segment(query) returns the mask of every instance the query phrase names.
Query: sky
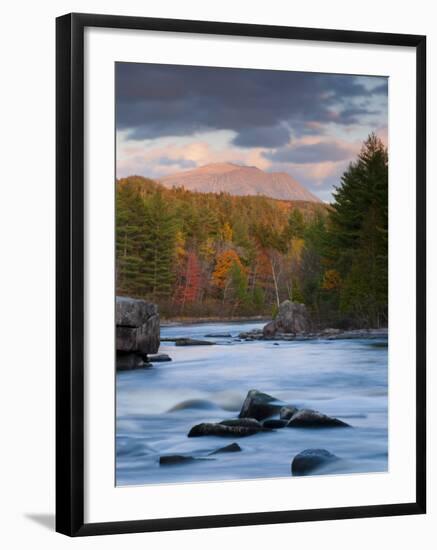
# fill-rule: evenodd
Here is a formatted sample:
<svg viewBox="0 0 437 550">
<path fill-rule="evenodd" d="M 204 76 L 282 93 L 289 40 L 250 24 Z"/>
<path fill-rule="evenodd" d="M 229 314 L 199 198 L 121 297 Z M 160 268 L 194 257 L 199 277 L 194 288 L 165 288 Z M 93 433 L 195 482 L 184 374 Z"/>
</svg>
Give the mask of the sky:
<svg viewBox="0 0 437 550">
<path fill-rule="evenodd" d="M 330 201 L 334 187 L 339 185 L 341 175 L 360 150 L 362 142 L 373 131 L 387 144 L 388 126 L 388 81 L 385 77 L 282 71 L 133 63 L 116 63 L 116 107 L 117 177 L 135 175 L 156 178 L 216 162 L 229 162 L 257 167 L 268 172 L 287 172 L 323 200 Z"/>
</svg>

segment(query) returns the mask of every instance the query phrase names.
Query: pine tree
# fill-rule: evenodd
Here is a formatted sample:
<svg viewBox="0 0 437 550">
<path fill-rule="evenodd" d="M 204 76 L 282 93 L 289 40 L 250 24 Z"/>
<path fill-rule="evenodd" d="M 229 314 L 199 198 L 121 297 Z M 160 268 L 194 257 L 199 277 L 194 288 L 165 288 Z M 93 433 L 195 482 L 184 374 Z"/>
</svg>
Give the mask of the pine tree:
<svg viewBox="0 0 437 550">
<path fill-rule="evenodd" d="M 159 189 L 144 203 L 144 222 L 147 229 L 142 245 L 142 273 L 141 280 L 145 294 L 155 300 L 157 297 L 170 295 L 172 291 L 172 285 L 174 278 L 173 264 L 175 253 L 177 227 L 172 213 L 168 204 L 164 199 Z"/>
<path fill-rule="evenodd" d="M 388 158 L 387 151 L 382 142 L 373 133 L 365 142 L 356 162 L 352 163 L 343 175 L 340 186 L 334 194 L 335 201 L 330 215 L 331 225 L 329 258 L 334 261 L 334 266 L 338 271 L 343 282 L 340 292 L 340 304 L 343 311 L 353 315 L 359 321 L 370 326 L 379 326 L 387 321 L 388 281 Z"/>
</svg>

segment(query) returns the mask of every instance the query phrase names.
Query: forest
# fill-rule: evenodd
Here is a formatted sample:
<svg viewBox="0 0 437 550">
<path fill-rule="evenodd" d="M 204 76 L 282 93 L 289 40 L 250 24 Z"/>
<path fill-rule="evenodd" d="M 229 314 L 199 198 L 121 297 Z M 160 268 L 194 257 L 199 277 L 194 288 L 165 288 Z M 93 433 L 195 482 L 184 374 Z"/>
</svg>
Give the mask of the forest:
<svg viewBox="0 0 437 550">
<path fill-rule="evenodd" d="M 274 317 L 279 304 L 286 299 L 304 303 L 310 312 L 315 327 L 335 327 L 342 328 L 386 326 L 388 311 L 388 153 L 382 142 L 373 133 L 366 141 L 355 161 L 351 163 L 340 179 L 329 205 L 299 201 L 283 201 L 261 196 L 234 196 L 223 194 L 189 192 L 183 188 L 169 189 L 150 179 L 134 176 L 116 180 L 116 294 L 146 299 L 158 303 L 163 318 L 235 318 L 259 316 Z"/>
</svg>

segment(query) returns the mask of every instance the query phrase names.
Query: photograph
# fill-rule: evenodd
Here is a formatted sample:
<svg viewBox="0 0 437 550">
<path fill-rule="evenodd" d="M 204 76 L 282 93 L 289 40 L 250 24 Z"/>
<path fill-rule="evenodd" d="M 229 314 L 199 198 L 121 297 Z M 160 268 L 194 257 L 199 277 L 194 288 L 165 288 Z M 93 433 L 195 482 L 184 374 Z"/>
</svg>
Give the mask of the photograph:
<svg viewBox="0 0 437 550">
<path fill-rule="evenodd" d="M 164 484 L 387 472 L 388 464 L 388 78 L 381 76 L 119 62 L 115 63 L 116 202 L 115 318 L 116 344 L 116 486 Z"/>
</svg>

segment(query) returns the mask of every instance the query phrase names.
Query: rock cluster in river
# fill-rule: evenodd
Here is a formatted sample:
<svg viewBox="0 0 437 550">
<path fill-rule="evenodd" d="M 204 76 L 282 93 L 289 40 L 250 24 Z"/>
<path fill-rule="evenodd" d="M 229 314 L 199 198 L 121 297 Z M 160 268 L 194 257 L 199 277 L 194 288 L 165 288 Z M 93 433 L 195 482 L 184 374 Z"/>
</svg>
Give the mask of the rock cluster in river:
<svg viewBox="0 0 437 550">
<path fill-rule="evenodd" d="M 276 332 L 273 334 L 267 334 L 261 329 L 254 329 L 250 331 L 240 333 L 239 338 L 246 341 L 264 340 L 271 341 L 275 341 L 276 346 L 278 341 L 296 341 L 317 340 L 321 339 L 326 340 L 338 340 L 361 339 L 371 339 L 386 338 L 388 335 L 388 328 L 368 329 L 343 330 L 331 328 L 327 328 L 319 331 L 310 331 L 295 333 L 288 333 Z"/>
<path fill-rule="evenodd" d="M 156 304 L 130 298 L 117 296 L 115 313 L 116 333 L 117 370 L 126 370 L 146 366 L 148 354 L 157 354 L 160 343 L 160 323 L 158 309 Z"/>
<path fill-rule="evenodd" d="M 293 405 L 288 405 L 265 393 L 254 389 L 249 391 L 244 401 L 238 418 L 230 419 L 215 423 L 203 423 L 193 426 L 189 432 L 187 437 L 213 436 L 236 437 L 244 437 L 283 428 L 339 428 L 348 427 L 350 425 L 338 419 L 310 409 L 299 409 Z M 276 415 L 280 418 L 271 418 Z"/>
</svg>

